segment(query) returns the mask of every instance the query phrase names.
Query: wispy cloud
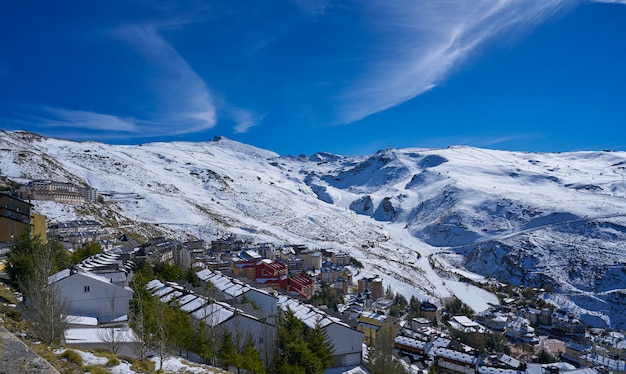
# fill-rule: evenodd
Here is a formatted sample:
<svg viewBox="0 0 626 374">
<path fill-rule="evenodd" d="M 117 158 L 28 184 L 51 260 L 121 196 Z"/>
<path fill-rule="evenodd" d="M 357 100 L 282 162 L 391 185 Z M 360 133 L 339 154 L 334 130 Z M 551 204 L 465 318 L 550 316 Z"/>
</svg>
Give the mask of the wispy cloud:
<svg viewBox="0 0 626 374">
<path fill-rule="evenodd" d="M 488 134 L 465 136 L 453 136 L 432 138 L 428 140 L 430 147 L 446 147 L 452 144 L 457 145 L 470 145 L 478 147 L 492 148 L 513 149 L 529 149 L 528 144 L 547 138 L 546 134 L 528 132 L 530 133 L 516 133 Z"/>
<path fill-rule="evenodd" d="M 601 3 L 611 3 L 622 4 L 626 5 L 626 0 L 592 0 L 592 2 Z"/>
<path fill-rule="evenodd" d="M 321 15 L 325 13 L 327 9 L 331 6 L 330 2 L 327 0 L 292 0 L 301 10 L 310 15 L 316 16 L 317 15 Z"/>
<path fill-rule="evenodd" d="M 123 118 L 112 115 L 98 113 L 87 111 L 72 110 L 44 107 L 41 111 L 42 117 L 40 117 L 41 124 L 47 127 L 71 127 L 80 128 L 98 131 L 112 131 L 128 133 L 139 133 L 142 125 L 137 120 L 130 118 Z"/>
<path fill-rule="evenodd" d="M 150 75 L 151 87 L 156 99 L 152 115 L 157 123 L 152 125 L 152 130 L 157 131 L 164 135 L 168 135 L 197 132 L 212 128 L 216 123 L 216 108 L 209 90 L 204 82 L 172 46 L 163 39 L 159 33 L 156 25 L 132 25 L 117 28 L 114 33 L 135 47 L 145 58 L 153 70 Z"/>
<path fill-rule="evenodd" d="M 214 127 L 217 123 L 216 106 L 209 90 L 204 82 L 181 56 L 159 33 L 159 27 L 172 29 L 184 26 L 190 20 L 177 18 L 171 21 L 128 25 L 117 28 L 106 34 L 113 37 L 115 42 L 126 41 L 144 57 L 146 67 L 144 75 L 137 78 L 148 81 L 149 104 L 142 104 L 143 111 L 134 118 L 92 111 L 53 107 L 35 104 L 19 105 L 28 108 L 29 115 L 18 109 L 11 122 L 15 124 L 24 124 L 45 134 L 72 133 L 74 139 L 86 139 L 91 138 L 108 139 L 156 136 L 170 136 L 200 132 Z"/>
<path fill-rule="evenodd" d="M 231 111 L 231 116 L 235 122 L 234 132 L 237 134 L 244 133 L 248 132 L 250 128 L 260 125 L 264 117 L 250 111 L 238 108 Z"/>
<path fill-rule="evenodd" d="M 78 140 L 93 139 L 95 134 L 99 139 L 106 139 L 125 138 L 139 136 L 145 136 L 145 128 L 154 125 L 150 122 L 138 120 L 130 117 L 125 118 L 113 115 L 98 113 L 90 111 L 71 110 L 32 104 L 25 105 L 16 103 L 9 116 L 0 118 L 7 128 L 16 130 L 27 128 L 45 135 L 67 137 Z"/>
<path fill-rule="evenodd" d="M 564 0 L 541 0 L 525 1 L 505 0 L 495 1 L 487 0 L 467 2 L 451 0 L 447 1 L 433 0 L 418 1 L 408 0 L 398 1 L 392 7 L 385 1 L 368 1 L 366 16 L 374 28 L 372 31 L 375 41 L 366 61 L 365 73 L 339 97 L 341 115 L 337 122 L 346 123 L 353 122 L 402 103 L 435 87 L 472 56 L 479 53 L 484 46 L 498 38 L 514 36 L 528 31 L 545 19 L 575 2 L 568 2 Z"/>
</svg>

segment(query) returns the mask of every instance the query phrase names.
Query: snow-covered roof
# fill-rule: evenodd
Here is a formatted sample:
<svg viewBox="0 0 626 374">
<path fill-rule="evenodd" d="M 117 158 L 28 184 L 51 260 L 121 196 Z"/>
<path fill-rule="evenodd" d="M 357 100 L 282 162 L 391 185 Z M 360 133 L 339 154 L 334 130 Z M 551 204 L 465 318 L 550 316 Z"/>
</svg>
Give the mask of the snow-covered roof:
<svg viewBox="0 0 626 374">
<path fill-rule="evenodd" d="M 73 329 L 67 329 L 64 334 L 64 339 L 66 344 L 83 344 L 106 343 L 108 337 L 115 332 L 115 339 L 121 343 L 131 343 L 137 341 L 137 337 L 133 330 L 129 328 L 77 328 Z"/>
<path fill-rule="evenodd" d="M 173 291 L 175 292 L 171 292 L 165 295 L 160 298 L 160 301 L 164 303 L 168 303 L 174 299 L 181 297 L 184 294 L 180 291 Z"/>
<path fill-rule="evenodd" d="M 466 316 L 453 316 L 452 319 L 453 320 L 458 323 L 464 327 L 478 327 L 480 326 L 477 322 L 473 321 Z"/>
<path fill-rule="evenodd" d="M 422 349 L 425 349 L 428 343 L 428 342 L 421 341 L 410 337 L 404 336 L 396 336 L 395 340 L 394 340 L 396 344 L 399 344 L 410 347 Z"/>
<path fill-rule="evenodd" d="M 380 323 L 384 323 L 387 318 L 387 316 L 385 315 L 373 312 L 362 312 L 360 315 L 360 317 L 371 319 L 378 321 Z"/>
<path fill-rule="evenodd" d="M 161 297 L 175 290 L 173 287 L 168 286 L 164 286 L 153 292 L 153 294 L 154 296 Z"/>
<path fill-rule="evenodd" d="M 234 309 L 226 304 L 214 302 L 215 303 L 209 303 L 200 308 L 192 313 L 192 317 L 199 320 L 203 321 L 211 326 L 216 326 L 222 323 L 228 319 L 235 314 Z"/>
<path fill-rule="evenodd" d="M 613 359 L 596 353 L 594 352 L 581 356 L 581 359 L 603 366 L 612 370 L 626 371 L 626 361 Z"/>
<path fill-rule="evenodd" d="M 479 368 L 478 366 L 477 372 L 481 374 L 519 374 L 518 370 L 508 369 L 493 367 L 480 366 Z"/>
<path fill-rule="evenodd" d="M 67 318 L 67 322 L 74 325 L 93 326 L 97 326 L 98 324 L 98 319 L 94 317 L 84 316 L 72 315 L 68 315 Z"/>
<path fill-rule="evenodd" d="M 498 358 L 499 361 L 513 368 L 518 368 L 521 364 L 521 362 L 515 358 L 511 356 L 505 354 L 501 354 Z"/>
<path fill-rule="evenodd" d="M 278 307 L 284 311 L 291 310 L 297 318 L 306 324 L 309 328 L 314 328 L 318 320 L 321 327 L 325 327 L 333 323 L 339 324 L 349 328 L 349 326 L 337 318 L 329 316 L 320 310 L 308 304 L 305 304 L 295 299 L 284 296 L 280 296 L 278 302 Z"/>
<path fill-rule="evenodd" d="M 175 300 L 178 304 L 180 306 L 182 306 L 198 298 L 198 296 L 190 293 L 191 294 L 186 294 L 179 298 Z"/>
<path fill-rule="evenodd" d="M 165 284 L 159 280 L 155 279 L 150 281 L 146 284 L 146 289 L 150 291 L 155 290 L 159 288 L 165 287 Z"/>
<path fill-rule="evenodd" d="M 197 276 L 202 280 L 210 282 L 214 286 L 217 291 L 221 292 L 230 297 L 236 298 L 252 289 L 252 287 L 242 282 L 232 278 L 223 275 L 219 272 L 215 272 L 208 269 L 203 270 L 198 272 Z"/>
<path fill-rule="evenodd" d="M 476 364 L 477 360 L 477 357 L 464 353 L 449 349 L 445 348 L 439 348 L 434 352 L 437 356 L 449 359 L 456 361 L 461 362 L 472 364 Z"/>
<path fill-rule="evenodd" d="M 69 269 L 64 269 L 53 275 L 48 278 L 48 284 L 56 283 L 57 282 L 61 280 L 70 276 L 71 274 L 71 270 Z"/>
<path fill-rule="evenodd" d="M 202 297 L 196 297 L 196 298 L 189 302 L 185 304 L 180 306 L 181 311 L 190 312 L 194 311 L 207 304 L 208 300 Z"/>
</svg>

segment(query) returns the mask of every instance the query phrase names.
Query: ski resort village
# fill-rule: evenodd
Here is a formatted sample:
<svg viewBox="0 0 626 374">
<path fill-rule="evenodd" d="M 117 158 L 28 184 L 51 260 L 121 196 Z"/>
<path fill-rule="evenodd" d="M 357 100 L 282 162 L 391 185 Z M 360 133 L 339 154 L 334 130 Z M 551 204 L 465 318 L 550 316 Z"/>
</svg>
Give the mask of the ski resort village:
<svg viewBox="0 0 626 374">
<path fill-rule="evenodd" d="M 617 152 L 585 152 L 558 154 L 529 154 L 456 147 L 444 149 L 387 149 L 370 156 L 339 156 L 325 153 L 286 157 L 220 137 L 205 143 L 157 143 L 134 146 L 120 146 L 46 138 L 27 132 L 0 133 L 0 250 L 2 282 L 0 289 L 0 372 L 7 373 L 344 373 L 568 373 L 626 373 L 626 281 L 625 154 Z"/>
<path fill-rule="evenodd" d="M 590 328 L 564 310 L 557 309 L 540 299 L 544 289 L 517 287 L 491 280 L 477 286 L 498 297 L 485 301 L 483 310 L 475 310 L 454 297 L 441 303 L 414 297 L 408 299 L 392 287 L 386 274 L 362 275 L 362 264 L 347 253 L 293 243 L 276 244 L 251 242 L 231 235 L 208 242 L 196 238 L 185 241 L 156 237 L 140 242 L 117 229 L 95 220 L 47 221 L 46 217 L 34 212 L 33 200 L 43 199 L 62 205 L 97 201 L 97 191 L 52 181 L 36 181 L 11 190 L 11 182 L 4 178 L 8 191 L 0 195 L 0 238 L 3 248 L 6 284 L 21 290 L 13 296 L 3 296 L 2 322 L 12 329 L 24 318 L 38 328 L 27 333 L 14 331 L 31 343 L 45 341 L 62 362 L 73 359 L 69 352 L 108 352 L 119 359 L 109 360 L 99 372 L 114 372 L 121 360 L 151 361 L 147 368 L 163 370 L 163 362 L 176 355 L 193 364 L 184 369 L 195 372 L 290 372 L 298 368 L 307 373 L 427 372 L 448 373 L 626 373 L 625 336 L 617 331 Z M 37 280 L 40 271 L 55 269 L 43 284 L 31 285 L 28 274 Z M 466 292 L 473 292 L 477 284 L 465 278 Z M 483 293 L 475 293 L 474 298 L 483 298 Z"/>
</svg>

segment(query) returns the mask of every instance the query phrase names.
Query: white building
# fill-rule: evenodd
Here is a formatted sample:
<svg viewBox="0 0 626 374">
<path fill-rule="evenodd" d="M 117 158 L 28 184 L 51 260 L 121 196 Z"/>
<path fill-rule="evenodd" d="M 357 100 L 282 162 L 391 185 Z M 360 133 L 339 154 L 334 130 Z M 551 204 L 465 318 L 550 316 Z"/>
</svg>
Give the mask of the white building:
<svg viewBox="0 0 626 374">
<path fill-rule="evenodd" d="M 57 286 L 60 293 L 60 297 L 68 302 L 69 306 L 69 313 L 73 315 L 95 317 L 101 323 L 107 323 L 116 320 L 127 318 L 129 310 L 129 302 L 132 298 L 134 292 L 129 287 L 120 285 L 113 283 L 112 278 L 92 274 L 88 272 L 65 269 L 49 278 L 49 283 Z"/>
<path fill-rule="evenodd" d="M 274 349 L 274 342 L 276 331 L 276 326 L 227 303 L 216 301 L 208 297 L 192 293 L 174 284 L 153 280 L 147 284 L 147 289 L 162 302 L 172 305 L 178 305 L 182 311 L 188 312 L 194 320 L 205 323 L 210 329 L 212 334 L 221 335 L 225 331 L 230 331 L 235 339 L 244 339 L 240 343 L 246 342 L 249 337 L 255 343 L 255 347 L 263 361 L 266 365 L 272 361 Z"/>
<path fill-rule="evenodd" d="M 437 360 L 437 366 L 457 373 L 472 374 L 476 372 L 477 361 L 477 357 L 464 353 L 444 348 L 438 348 L 435 353 Z"/>
<path fill-rule="evenodd" d="M 195 273 L 203 284 L 205 288 L 213 289 L 223 295 L 226 300 L 235 299 L 239 304 L 252 303 L 260 310 L 264 312 L 264 317 L 271 323 L 275 323 L 278 313 L 278 298 L 272 294 L 264 290 L 258 289 L 240 281 L 224 275 L 221 272 L 205 269 Z"/>
<path fill-rule="evenodd" d="M 363 333 L 352 328 L 337 318 L 329 316 L 320 310 L 309 304 L 305 304 L 295 299 L 285 296 L 280 296 L 278 305 L 280 309 L 284 311 L 291 310 L 297 318 L 303 322 L 310 328 L 314 328 L 317 322 L 325 330 L 330 340 L 334 346 L 333 357 L 335 360 L 335 366 L 340 367 L 344 367 L 358 365 L 361 363 Z"/>
<path fill-rule="evenodd" d="M 279 310 L 285 311 L 291 310 L 297 318 L 304 322 L 308 327 L 313 328 L 318 321 L 327 333 L 334 346 L 333 356 L 337 367 L 343 367 L 359 365 L 361 361 L 363 333 L 352 328 L 337 318 L 329 316 L 325 313 L 309 304 L 305 304 L 295 299 L 283 295 L 277 296 L 251 286 L 230 277 L 223 275 L 219 272 L 206 269 L 197 273 L 198 277 L 204 282 L 208 283 L 228 300 L 236 299 L 240 306 L 245 302 L 253 302 L 258 309 L 255 314 L 257 320 L 265 320 L 270 324 L 274 324 Z M 268 329 L 264 326 L 258 325 L 259 330 L 256 334 L 262 333 L 261 329 Z M 241 322 L 251 322 L 241 319 Z"/>
</svg>

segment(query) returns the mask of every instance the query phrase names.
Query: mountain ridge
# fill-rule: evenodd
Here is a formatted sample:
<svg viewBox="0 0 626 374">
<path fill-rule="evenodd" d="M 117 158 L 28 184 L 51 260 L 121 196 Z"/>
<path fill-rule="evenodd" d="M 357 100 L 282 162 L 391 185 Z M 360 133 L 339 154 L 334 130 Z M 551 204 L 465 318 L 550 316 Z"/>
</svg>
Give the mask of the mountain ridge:
<svg viewBox="0 0 626 374">
<path fill-rule="evenodd" d="M 126 226 L 138 222 L 146 236 L 155 231 L 181 237 L 193 236 L 207 240 L 231 233 L 260 242 L 303 243 L 312 247 L 345 250 L 366 265 L 362 275 L 383 273 L 387 282 L 407 296 L 443 298 L 453 295 L 451 273 L 471 274 L 476 280 L 491 276 L 502 281 L 536 287 L 550 286 L 556 293 L 545 295 L 546 299 L 573 312 L 589 324 L 626 329 L 626 319 L 620 312 L 626 304 L 626 255 L 622 249 L 626 238 L 626 153 L 598 151 L 551 153 L 496 151 L 464 146 L 435 149 L 416 148 L 388 149 L 364 156 L 343 156 L 320 152 L 311 155 L 285 156 L 220 137 L 207 142 L 164 142 L 121 146 L 92 142 L 77 142 L 48 138 L 25 132 L 1 132 L 0 137 L 0 173 L 18 181 L 46 179 L 92 186 L 107 197 L 102 209 L 96 206 L 61 207 L 52 203 L 35 202 L 35 208 L 55 221 L 85 215 Z M 448 270 L 445 274 L 431 266 L 432 259 Z"/>
</svg>

